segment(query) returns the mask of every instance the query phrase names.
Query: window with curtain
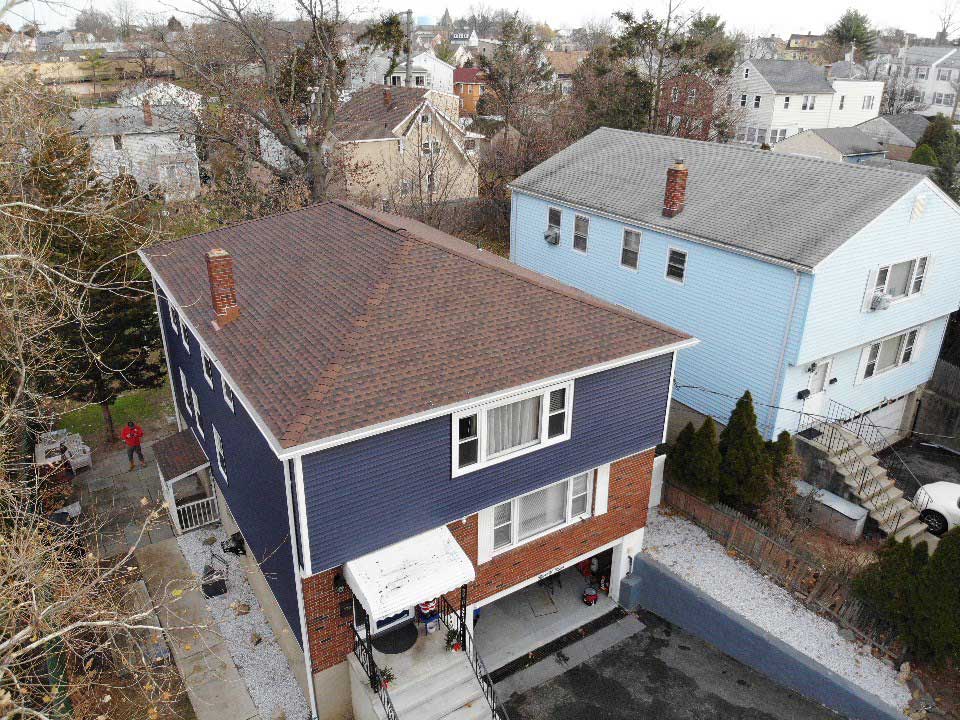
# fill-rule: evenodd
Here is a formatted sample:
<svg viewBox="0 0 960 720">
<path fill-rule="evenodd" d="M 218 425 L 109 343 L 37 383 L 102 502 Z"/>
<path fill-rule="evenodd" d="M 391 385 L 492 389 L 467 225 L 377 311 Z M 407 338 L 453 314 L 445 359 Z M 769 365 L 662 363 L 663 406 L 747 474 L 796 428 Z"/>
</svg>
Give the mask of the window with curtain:
<svg viewBox="0 0 960 720">
<path fill-rule="evenodd" d="M 573 381 L 559 385 L 555 385 L 508 399 L 453 414 L 453 474 L 457 475 L 499 462 L 519 453 L 566 440 L 570 435 Z"/>
<path fill-rule="evenodd" d="M 565 522 L 566 518 L 567 482 L 562 482 L 522 497 L 519 502 L 519 519 L 518 537 L 520 541 L 526 539 Z"/>
<path fill-rule="evenodd" d="M 905 333 L 874 343 L 869 347 L 863 373 L 864 380 L 876 375 L 910 362 L 915 347 L 918 334 L 918 329 L 913 329 Z"/>
<path fill-rule="evenodd" d="M 493 550 L 504 550 L 551 531 L 564 527 L 589 515 L 591 511 L 592 481 L 594 471 L 589 471 L 499 504 L 492 509 Z"/>
<path fill-rule="evenodd" d="M 541 397 L 537 396 L 506 405 L 500 406 L 487 411 L 487 456 L 494 456 L 509 451 L 525 447 L 536 442 L 539 438 Z"/>
</svg>

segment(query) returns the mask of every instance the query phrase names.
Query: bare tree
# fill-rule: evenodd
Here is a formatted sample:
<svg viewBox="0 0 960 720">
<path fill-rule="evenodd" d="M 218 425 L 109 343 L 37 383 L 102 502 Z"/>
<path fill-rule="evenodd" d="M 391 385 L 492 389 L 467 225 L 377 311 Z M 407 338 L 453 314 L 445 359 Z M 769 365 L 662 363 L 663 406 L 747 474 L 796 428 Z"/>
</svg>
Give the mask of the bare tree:
<svg viewBox="0 0 960 720">
<path fill-rule="evenodd" d="M 592 51 L 599 47 L 609 45 L 614 34 L 612 21 L 608 18 L 604 17 L 602 18 L 596 18 L 586 21 L 582 28 L 578 28 L 573 34 L 573 39 L 579 46 L 588 51 Z"/>
<path fill-rule="evenodd" d="M 135 6 L 130 0 L 114 0 L 112 8 L 112 17 L 114 26 L 116 29 L 118 38 L 125 41 L 129 39 L 135 28 L 136 11 Z"/>
<path fill-rule="evenodd" d="M 886 79 L 881 100 L 881 114 L 898 114 L 922 111 L 929 107 L 922 89 L 904 71 L 906 67 L 892 66 L 890 75 Z"/>
<path fill-rule="evenodd" d="M 944 0 L 937 14 L 939 28 L 937 35 L 937 41 L 941 43 L 947 43 L 949 38 L 960 26 L 960 22 L 957 21 L 958 0 Z"/>
</svg>

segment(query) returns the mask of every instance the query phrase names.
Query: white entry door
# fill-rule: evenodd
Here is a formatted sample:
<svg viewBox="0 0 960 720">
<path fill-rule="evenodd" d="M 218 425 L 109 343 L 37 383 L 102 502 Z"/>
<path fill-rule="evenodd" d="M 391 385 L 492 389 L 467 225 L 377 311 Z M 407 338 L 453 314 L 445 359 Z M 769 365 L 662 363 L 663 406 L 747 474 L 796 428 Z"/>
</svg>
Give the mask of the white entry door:
<svg viewBox="0 0 960 720">
<path fill-rule="evenodd" d="M 811 374 L 808 387 L 810 394 L 805 403 L 804 412 L 811 415 L 822 417 L 826 414 L 827 404 L 827 390 L 832 362 L 832 358 L 828 358 L 818 362 L 816 367 Z"/>
</svg>

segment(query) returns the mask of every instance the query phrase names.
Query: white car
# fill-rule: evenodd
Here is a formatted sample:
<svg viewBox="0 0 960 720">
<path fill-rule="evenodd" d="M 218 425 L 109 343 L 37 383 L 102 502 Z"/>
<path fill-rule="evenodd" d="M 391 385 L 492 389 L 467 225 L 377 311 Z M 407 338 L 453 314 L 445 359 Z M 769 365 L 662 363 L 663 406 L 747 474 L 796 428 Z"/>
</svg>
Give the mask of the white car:
<svg viewBox="0 0 960 720">
<path fill-rule="evenodd" d="M 928 526 L 930 533 L 936 536 L 941 536 L 951 529 L 960 526 L 960 484 L 944 481 L 939 481 L 922 486 L 917 492 L 913 501 L 914 506 L 920 513 L 920 517 Z"/>
</svg>

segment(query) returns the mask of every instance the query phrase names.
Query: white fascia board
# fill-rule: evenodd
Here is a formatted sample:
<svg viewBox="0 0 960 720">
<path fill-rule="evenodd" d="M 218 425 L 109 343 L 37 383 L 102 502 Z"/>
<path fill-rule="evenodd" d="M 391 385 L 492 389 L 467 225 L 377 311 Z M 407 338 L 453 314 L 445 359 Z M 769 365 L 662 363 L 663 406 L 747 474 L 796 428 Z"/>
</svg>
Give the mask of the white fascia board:
<svg viewBox="0 0 960 720">
<path fill-rule="evenodd" d="M 139 250 L 138 254 L 145 265 L 151 273 L 155 282 L 164 292 L 168 303 L 174 306 L 177 310 L 180 318 L 188 327 L 201 349 L 212 361 L 223 377 L 227 379 L 234 394 L 235 400 L 239 400 L 243 408 L 267 441 L 274 453 L 279 457 L 282 449 L 278 439 L 272 433 L 264 420 L 256 411 L 253 405 L 245 395 L 240 385 L 229 374 L 198 332 L 181 307 L 143 250 Z"/>
<path fill-rule="evenodd" d="M 536 380 L 532 382 L 480 396 L 471 398 L 455 403 L 342 433 L 283 450 L 278 455 L 281 459 L 313 453 L 443 416 L 478 405 L 496 401 L 507 397 L 543 386 L 565 382 L 655 357 L 678 351 L 698 344 L 699 340 L 694 337 L 650 350 L 561 374 Z"/>
<path fill-rule="evenodd" d="M 808 273 L 813 272 L 811 267 L 785 260 L 775 258 L 724 243 L 668 227 L 619 215 L 581 202 L 576 202 L 569 199 L 535 191 L 511 183 L 506 186 L 513 192 L 517 192 L 550 202 L 557 202 L 575 208 L 580 208 L 600 217 L 604 217 L 633 227 L 642 228 L 745 256 L 770 264 Z"/>
</svg>

